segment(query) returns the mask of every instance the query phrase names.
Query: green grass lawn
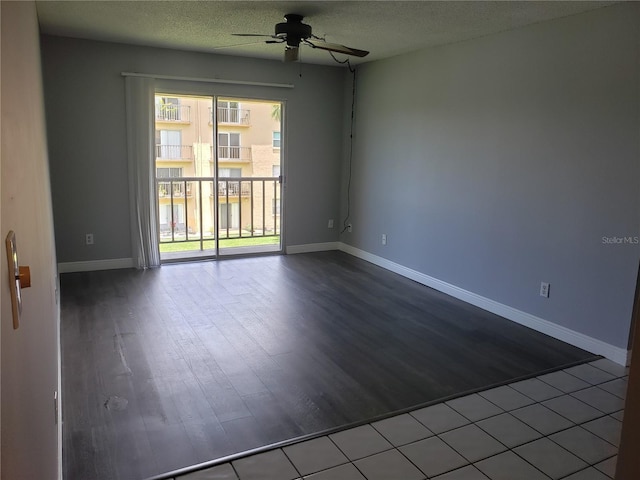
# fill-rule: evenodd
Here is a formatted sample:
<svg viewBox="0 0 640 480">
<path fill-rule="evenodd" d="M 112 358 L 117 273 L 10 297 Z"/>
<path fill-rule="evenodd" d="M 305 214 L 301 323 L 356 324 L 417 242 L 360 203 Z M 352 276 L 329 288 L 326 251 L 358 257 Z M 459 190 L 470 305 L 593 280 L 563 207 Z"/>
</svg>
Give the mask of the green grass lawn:
<svg viewBox="0 0 640 480">
<path fill-rule="evenodd" d="M 278 244 L 280 240 L 280 236 L 273 236 L 271 237 L 235 238 L 229 239 L 220 239 L 219 244 L 220 248 L 252 246 L 271 245 Z M 174 243 L 160 242 L 160 253 L 200 250 L 200 241 L 189 241 L 187 242 L 180 242 Z M 211 250 L 215 249 L 215 240 L 205 240 L 203 243 L 203 250 Z"/>
</svg>

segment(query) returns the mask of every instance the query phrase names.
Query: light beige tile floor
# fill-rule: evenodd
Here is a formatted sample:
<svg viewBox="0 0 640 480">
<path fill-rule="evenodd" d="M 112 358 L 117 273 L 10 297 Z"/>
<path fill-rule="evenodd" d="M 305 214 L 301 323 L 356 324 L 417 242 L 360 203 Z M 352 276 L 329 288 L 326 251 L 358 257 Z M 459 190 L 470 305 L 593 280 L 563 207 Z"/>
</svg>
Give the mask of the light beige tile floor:
<svg viewBox="0 0 640 480">
<path fill-rule="evenodd" d="M 627 369 L 605 359 L 596 361 L 459 398 L 372 423 L 265 452 L 252 455 L 196 472 L 180 476 L 176 480 L 445 480 L 605 480 L 613 478 L 620 434 L 627 380 Z"/>
</svg>

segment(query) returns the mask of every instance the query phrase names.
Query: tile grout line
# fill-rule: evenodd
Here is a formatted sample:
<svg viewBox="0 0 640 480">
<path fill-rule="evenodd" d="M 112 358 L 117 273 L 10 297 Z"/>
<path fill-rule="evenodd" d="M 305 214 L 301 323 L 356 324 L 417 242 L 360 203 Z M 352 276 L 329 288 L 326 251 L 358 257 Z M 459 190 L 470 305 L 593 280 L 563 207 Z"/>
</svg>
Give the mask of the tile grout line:
<svg viewBox="0 0 640 480">
<path fill-rule="evenodd" d="M 402 445 L 397 446 L 392 443 L 391 440 L 385 437 L 383 433 L 378 431 L 372 423 L 369 424 L 372 428 L 382 436 L 393 446 L 393 450 L 395 450 L 405 459 L 420 472 L 425 476 L 425 480 L 430 477 L 421 469 L 409 458 L 400 450 L 400 448 L 426 439 L 432 438 L 437 435 L 419 421 L 412 416 L 415 420 L 426 428 L 432 435 L 425 438 L 421 439 Z M 366 477 L 362 471 L 361 472 L 366 479 Z M 393 416 L 388 418 L 394 418 Z M 409 414 L 409 412 L 406 413 Z"/>
<path fill-rule="evenodd" d="M 278 449 L 282 451 L 282 452 L 285 457 L 293 467 L 295 470 L 297 474 L 297 478 L 302 478 L 304 477 L 294 462 L 289 456 L 283 447 Z"/>
</svg>

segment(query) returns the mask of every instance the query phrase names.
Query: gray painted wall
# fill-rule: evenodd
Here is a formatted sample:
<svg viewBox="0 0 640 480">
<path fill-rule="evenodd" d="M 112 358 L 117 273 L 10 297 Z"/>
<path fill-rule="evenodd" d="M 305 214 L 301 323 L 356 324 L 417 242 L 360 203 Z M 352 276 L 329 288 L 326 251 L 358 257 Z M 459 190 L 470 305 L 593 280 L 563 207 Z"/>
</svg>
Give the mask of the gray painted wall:
<svg viewBox="0 0 640 480">
<path fill-rule="evenodd" d="M 640 4 L 624 4 L 449 46 L 430 49 L 364 65 L 358 72 L 357 117 L 354 149 L 351 218 L 355 231 L 340 238 L 346 243 L 480 295 L 616 346 L 626 348 L 640 251 L 640 245 L 603 245 L 602 237 L 640 236 L 639 66 Z M 547 299 L 539 296 L 540 281 L 551 282 L 551 296 Z M 388 234 L 388 246 L 381 246 L 381 233 Z"/>
<path fill-rule="evenodd" d="M 338 229 L 327 229 L 327 219 L 338 219 L 340 204 L 340 173 L 342 158 L 343 87 L 345 76 L 344 68 L 303 65 L 300 79 L 298 66 L 280 62 L 97 42 L 48 36 L 42 36 L 42 49 L 53 202 L 58 261 L 65 262 L 127 258 L 131 257 L 129 220 L 124 91 L 123 71 L 247 81 L 295 84 L 294 90 L 272 89 L 274 99 L 287 99 L 287 153 L 285 171 L 288 180 L 285 201 L 286 245 L 337 241 Z M 265 89 L 238 88 L 239 94 L 264 97 Z M 229 94 L 234 88 L 212 85 L 208 92 Z M 84 233 L 95 234 L 95 246 L 84 246 Z M 204 86 L 188 84 L 184 89 L 203 91 Z"/>
<path fill-rule="evenodd" d="M 2 435 L 1 457 L 2 479 L 35 479 L 50 480 L 61 478 L 59 459 L 60 431 L 54 417 L 54 393 L 59 387 L 59 311 L 56 299 L 57 282 L 47 152 L 37 16 L 34 2 L 1 2 L 2 25 L 1 94 L 2 111 L 1 132 L 1 215 L 2 251 L 0 255 L 1 311 L 1 429 Z M 20 326 L 17 330 L 13 329 L 4 239 L 10 229 L 16 233 L 20 265 L 30 266 L 32 286 L 23 290 L 23 307 Z"/>
</svg>

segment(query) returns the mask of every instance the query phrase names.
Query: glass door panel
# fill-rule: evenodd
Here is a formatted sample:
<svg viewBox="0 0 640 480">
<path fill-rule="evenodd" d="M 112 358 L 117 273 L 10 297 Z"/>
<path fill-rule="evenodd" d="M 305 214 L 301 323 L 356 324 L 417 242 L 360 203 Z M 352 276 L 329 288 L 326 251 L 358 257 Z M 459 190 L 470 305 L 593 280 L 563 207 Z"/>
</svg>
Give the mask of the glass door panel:
<svg viewBox="0 0 640 480">
<path fill-rule="evenodd" d="M 280 178 L 281 156 L 281 116 L 282 106 L 281 102 L 249 100 L 225 97 L 218 99 L 217 133 L 218 149 L 219 231 L 219 255 L 226 255 L 281 251 L 281 203 L 282 199 Z M 278 138 L 277 146 L 273 139 Z"/>
</svg>

